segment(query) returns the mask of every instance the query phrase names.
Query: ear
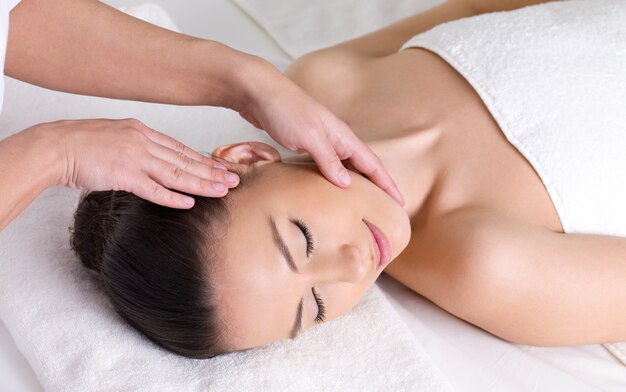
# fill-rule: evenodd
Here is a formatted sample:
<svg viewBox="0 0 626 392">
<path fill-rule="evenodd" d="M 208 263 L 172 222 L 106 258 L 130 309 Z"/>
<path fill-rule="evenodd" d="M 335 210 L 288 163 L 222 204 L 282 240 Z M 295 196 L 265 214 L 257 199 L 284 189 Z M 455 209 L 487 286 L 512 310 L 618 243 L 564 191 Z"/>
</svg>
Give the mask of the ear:
<svg viewBox="0 0 626 392">
<path fill-rule="evenodd" d="M 229 163 L 243 165 L 254 165 L 259 163 L 276 162 L 282 161 L 279 153 L 276 149 L 269 145 L 261 142 L 244 142 L 217 147 L 213 152 L 213 155 L 224 160 Z"/>
</svg>

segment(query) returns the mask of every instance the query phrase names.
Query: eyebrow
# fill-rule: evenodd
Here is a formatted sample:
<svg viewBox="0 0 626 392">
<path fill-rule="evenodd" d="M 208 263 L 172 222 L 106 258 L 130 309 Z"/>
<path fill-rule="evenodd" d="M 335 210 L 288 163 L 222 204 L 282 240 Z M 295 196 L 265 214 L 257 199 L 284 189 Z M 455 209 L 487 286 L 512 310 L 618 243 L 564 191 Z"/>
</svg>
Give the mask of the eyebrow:
<svg viewBox="0 0 626 392">
<path fill-rule="evenodd" d="M 274 220 L 272 217 L 269 218 L 273 236 L 274 242 L 281 253 L 287 262 L 290 269 L 294 272 L 300 274 L 300 273 L 296 265 L 289 249 L 282 238 L 278 230 Z"/>
<path fill-rule="evenodd" d="M 280 234 L 274 220 L 270 215 L 269 220 L 272 232 L 273 238 L 275 244 L 286 261 L 290 269 L 294 272 L 299 274 L 300 273 L 289 250 L 289 249 Z M 291 331 L 290 336 L 293 340 L 300 332 L 302 328 L 303 299 L 301 298 L 297 308 L 295 320 L 294 324 Z"/>
</svg>

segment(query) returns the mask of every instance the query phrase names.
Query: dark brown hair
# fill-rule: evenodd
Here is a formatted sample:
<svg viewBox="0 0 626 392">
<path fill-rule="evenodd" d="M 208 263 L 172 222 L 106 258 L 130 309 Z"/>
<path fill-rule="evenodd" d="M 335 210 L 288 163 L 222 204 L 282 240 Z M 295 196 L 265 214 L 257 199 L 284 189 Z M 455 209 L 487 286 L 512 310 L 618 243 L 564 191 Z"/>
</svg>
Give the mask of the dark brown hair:
<svg viewBox="0 0 626 392">
<path fill-rule="evenodd" d="M 223 198 L 207 198 L 194 196 L 195 206 L 188 210 L 169 209 L 144 200 L 130 193 L 119 191 L 98 191 L 83 194 L 75 214 L 71 245 L 85 267 L 97 271 L 116 310 L 125 320 L 155 343 L 184 356 L 194 358 L 207 358 L 224 352 L 221 337 L 224 327 L 219 320 L 211 276 L 215 260 L 220 254 L 218 233 L 222 232 L 228 218 L 227 201 Z"/>
</svg>

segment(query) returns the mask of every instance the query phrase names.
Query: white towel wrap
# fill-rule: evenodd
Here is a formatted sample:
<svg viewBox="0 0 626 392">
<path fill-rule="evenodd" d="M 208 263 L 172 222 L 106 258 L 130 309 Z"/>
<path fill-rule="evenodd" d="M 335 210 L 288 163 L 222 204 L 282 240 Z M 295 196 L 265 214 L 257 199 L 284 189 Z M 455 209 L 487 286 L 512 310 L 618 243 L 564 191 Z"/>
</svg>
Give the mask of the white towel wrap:
<svg viewBox="0 0 626 392">
<path fill-rule="evenodd" d="M 441 25 L 411 39 L 402 48 L 420 47 L 436 53 L 458 71 L 476 90 L 508 139 L 532 165 L 542 180 L 552 200 L 566 233 L 581 233 L 626 236 L 626 2 L 617 0 L 575 1 L 551 3 L 525 8 L 512 12 L 487 14 Z M 606 345 L 621 360 L 626 364 L 626 343 Z"/>
</svg>

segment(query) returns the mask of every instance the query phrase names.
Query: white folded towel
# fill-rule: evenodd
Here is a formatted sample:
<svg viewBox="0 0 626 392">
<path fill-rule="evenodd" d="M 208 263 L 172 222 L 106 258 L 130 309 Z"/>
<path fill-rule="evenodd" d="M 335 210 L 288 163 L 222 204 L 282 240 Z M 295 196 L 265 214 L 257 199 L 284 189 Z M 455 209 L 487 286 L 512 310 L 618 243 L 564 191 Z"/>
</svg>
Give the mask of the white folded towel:
<svg viewBox="0 0 626 392">
<path fill-rule="evenodd" d="M 392 1 L 376 0 L 318 0 L 314 1 L 302 0 L 230 0 L 238 5 L 260 24 L 289 55 L 295 58 L 305 53 L 336 44 L 340 42 L 360 36 L 403 18 L 430 8 L 444 2 L 444 0 L 396 0 Z"/>
<path fill-rule="evenodd" d="M 354 311 L 344 317 L 306 332 L 295 341 L 282 341 L 260 349 L 204 360 L 187 359 L 158 348 L 136 332 L 117 316 L 99 284 L 70 251 L 68 230 L 78 199 L 78 192 L 64 189 L 53 189 L 45 192 L 20 216 L 0 233 L 0 316 L 44 388 L 48 391 L 292 391 L 377 391 L 382 390 L 445 391 L 450 390 L 442 375 L 381 292 L 375 286 Z M 0 118 L 0 139 L 35 123 L 63 118 L 116 118 L 137 117 L 156 129 L 166 132 L 197 149 L 208 151 L 220 144 L 243 140 L 260 140 L 271 143 L 265 135 L 246 123 L 234 112 L 225 109 L 202 107 L 180 107 L 111 100 L 56 93 L 7 79 L 7 97 L 5 110 Z"/>
<path fill-rule="evenodd" d="M 546 187 L 566 233 L 600 234 L 626 237 L 626 2 L 619 0 L 572 0 L 524 8 L 513 12 L 489 14 L 441 25 L 410 40 L 404 47 L 421 47 L 435 52 L 456 69 L 476 90 L 508 139 L 532 165 Z M 626 342 L 604 345 L 626 365 Z"/>
</svg>

